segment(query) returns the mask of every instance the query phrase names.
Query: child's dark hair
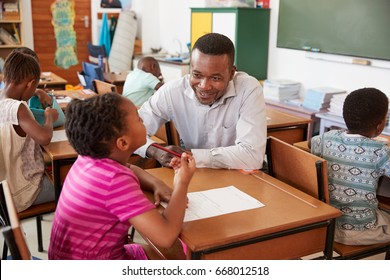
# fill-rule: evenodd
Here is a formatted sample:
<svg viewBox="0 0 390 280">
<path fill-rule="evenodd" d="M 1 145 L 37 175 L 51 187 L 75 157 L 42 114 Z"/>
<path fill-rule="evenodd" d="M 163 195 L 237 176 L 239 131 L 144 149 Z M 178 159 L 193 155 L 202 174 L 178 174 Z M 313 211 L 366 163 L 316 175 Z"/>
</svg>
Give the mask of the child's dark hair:
<svg viewBox="0 0 390 280">
<path fill-rule="evenodd" d="M 115 141 L 127 127 L 125 120 L 128 112 L 122 109 L 122 97 L 116 93 L 108 93 L 99 95 L 83 100 L 72 100 L 68 105 L 66 111 L 65 129 L 69 141 L 78 154 L 95 158 L 104 158 L 108 156 Z"/>
<path fill-rule="evenodd" d="M 34 55 L 18 48 L 10 53 L 5 60 L 3 69 L 4 77 L 4 82 L 8 84 L 12 82 L 17 84 L 27 79 L 32 79 L 39 80 L 41 71 L 39 63 L 36 54 Z"/>
<path fill-rule="evenodd" d="M 377 126 L 385 117 L 388 111 L 388 106 L 389 102 L 387 96 L 381 91 L 377 89 L 373 88 L 363 88 L 354 91 L 349 94 L 346 98 L 344 102 L 343 109 L 343 116 L 348 130 L 354 133 L 363 133 L 369 131 Z"/>
<path fill-rule="evenodd" d="M 202 36 L 194 43 L 193 50 L 197 49 L 204 54 L 211 55 L 222 55 L 227 54 L 230 60 L 231 66 L 233 66 L 235 57 L 235 48 L 233 42 L 226 36 L 221 34 L 215 33 L 209 33 Z"/>
</svg>

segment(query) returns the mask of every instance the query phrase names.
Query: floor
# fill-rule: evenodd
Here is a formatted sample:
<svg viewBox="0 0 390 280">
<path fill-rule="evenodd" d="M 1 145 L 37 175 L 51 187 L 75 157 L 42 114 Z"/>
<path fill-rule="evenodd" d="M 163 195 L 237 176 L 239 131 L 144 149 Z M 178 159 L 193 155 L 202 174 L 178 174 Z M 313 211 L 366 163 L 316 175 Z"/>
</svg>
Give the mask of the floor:
<svg viewBox="0 0 390 280">
<path fill-rule="evenodd" d="M 47 251 L 49 243 L 51 227 L 52 222 L 53 218 L 53 214 L 49 214 L 44 216 L 42 223 L 44 250 L 43 252 L 37 252 L 37 241 L 36 222 L 35 218 L 27 219 L 22 221 L 22 226 L 24 231 L 25 231 L 30 250 L 33 256 L 42 259 L 48 259 Z M 384 260 L 386 254 L 382 253 L 368 258 L 366 259 L 377 260 Z M 144 243 L 143 239 L 136 235 L 135 241 L 140 243 Z M 304 259 L 311 259 L 316 257 L 320 255 L 311 255 L 303 258 Z M 3 238 L 0 234 L 1 249 L 3 242 Z"/>
</svg>

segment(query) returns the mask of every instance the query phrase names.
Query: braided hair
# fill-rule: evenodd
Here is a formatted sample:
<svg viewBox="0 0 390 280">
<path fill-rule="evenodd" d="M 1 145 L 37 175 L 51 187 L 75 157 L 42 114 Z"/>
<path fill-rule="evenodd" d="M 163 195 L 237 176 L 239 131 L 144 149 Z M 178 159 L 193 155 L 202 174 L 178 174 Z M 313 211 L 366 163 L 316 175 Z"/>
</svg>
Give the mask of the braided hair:
<svg viewBox="0 0 390 280">
<path fill-rule="evenodd" d="M 383 121 L 388 111 L 388 106 L 389 102 L 387 96 L 381 91 L 377 89 L 373 88 L 362 88 L 357 90 L 356 90 L 347 95 L 343 105 L 343 116 L 348 130 L 354 133 L 363 133 L 368 131 L 375 127 L 382 121 Z"/>
<path fill-rule="evenodd" d="M 24 48 L 22 50 L 18 48 L 12 51 L 6 58 L 4 64 L 3 70 L 4 76 L 4 82 L 8 84 L 13 83 L 18 84 L 23 81 L 31 79 L 39 80 L 41 71 L 40 67 L 39 62 L 35 53 L 31 50 L 31 52 L 25 51 Z"/>
<path fill-rule="evenodd" d="M 125 121 L 128 112 L 122 108 L 122 97 L 116 93 L 107 93 L 89 98 L 85 100 L 79 100 L 75 99 L 70 102 L 66 110 L 65 130 L 69 141 L 78 154 L 85 156 L 89 156 L 93 158 L 106 158 L 110 153 L 112 148 L 115 144 L 115 140 L 127 129 L 127 125 Z"/>
</svg>

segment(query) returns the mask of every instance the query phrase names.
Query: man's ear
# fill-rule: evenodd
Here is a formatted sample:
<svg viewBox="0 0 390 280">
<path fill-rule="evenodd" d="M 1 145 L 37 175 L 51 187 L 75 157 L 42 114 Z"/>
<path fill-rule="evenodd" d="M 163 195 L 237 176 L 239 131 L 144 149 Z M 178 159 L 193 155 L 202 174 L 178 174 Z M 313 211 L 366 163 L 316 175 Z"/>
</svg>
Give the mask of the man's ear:
<svg viewBox="0 0 390 280">
<path fill-rule="evenodd" d="M 230 79 L 231 81 L 234 77 L 234 75 L 236 71 L 236 66 L 234 65 L 233 64 L 230 75 Z"/>
</svg>

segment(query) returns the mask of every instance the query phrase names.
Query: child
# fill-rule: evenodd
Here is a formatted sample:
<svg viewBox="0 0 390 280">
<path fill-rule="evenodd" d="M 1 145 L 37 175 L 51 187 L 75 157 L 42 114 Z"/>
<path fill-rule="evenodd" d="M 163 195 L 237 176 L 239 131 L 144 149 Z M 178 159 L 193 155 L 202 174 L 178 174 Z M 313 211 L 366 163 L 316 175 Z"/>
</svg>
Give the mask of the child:
<svg viewBox="0 0 390 280">
<path fill-rule="evenodd" d="M 311 152 L 322 157 L 328 161 L 328 167 L 330 203 L 342 212 L 342 216 L 336 220 L 335 241 L 349 245 L 366 245 L 390 241 L 390 213 L 378 209 L 378 202 L 376 198 L 376 192 L 378 180 L 381 175 L 390 176 L 390 148 L 387 143 L 375 138 L 382 132 L 385 127 L 388 109 L 388 97 L 382 92 L 373 88 L 363 88 L 351 92 L 345 100 L 343 107 L 343 115 L 348 131 L 336 130 L 327 132 L 320 136 L 313 137 L 311 141 Z"/>
<path fill-rule="evenodd" d="M 40 67 L 36 55 L 33 55 L 24 49 L 14 49 L 5 60 L 4 69 L 4 80 L 5 86 L 0 96 L 0 180 L 6 179 L 10 187 L 15 203 L 18 212 L 25 210 L 34 204 L 38 204 L 54 200 L 54 188 L 47 176 L 44 175 L 44 165 L 42 151 L 40 145 L 46 145 L 50 143 L 53 131 L 53 123 L 58 117 L 57 111 L 48 107 L 47 106 L 51 99 L 45 92 L 38 92 L 41 101 L 45 101 L 45 122 L 42 127 L 35 119 L 26 102 L 34 95 L 40 79 Z"/>
<path fill-rule="evenodd" d="M 159 64 L 157 60 L 152 57 L 142 57 L 138 62 L 137 68 L 130 72 L 127 77 L 124 86 L 122 95 L 130 99 L 136 106 L 140 106 L 152 96 L 156 90 L 158 90 L 163 84 L 162 76 Z"/>
<path fill-rule="evenodd" d="M 83 100 L 74 100 L 67 106 L 65 126 L 68 139 L 79 155 L 66 177 L 54 218 L 49 249 L 49 259 L 148 259 L 143 250 L 134 251 L 137 246 L 126 245 L 129 228 L 132 224 L 139 232 L 158 246 L 169 247 L 176 241 L 182 226 L 186 204 L 187 187 L 195 170 L 195 163 L 191 155 L 183 153 L 181 159 L 175 158 L 172 162 L 172 166 L 175 170 L 174 189 L 167 207 L 161 215 L 152 203 L 146 198 L 141 189 L 154 191 L 157 205 L 160 201 L 160 195 L 166 193 L 162 199 L 167 200 L 167 194 L 171 191 L 164 183 L 136 166 L 126 166 L 132 152 L 145 143 L 146 130 L 134 104 L 129 100 L 117 94 L 108 93 Z"/>
</svg>

